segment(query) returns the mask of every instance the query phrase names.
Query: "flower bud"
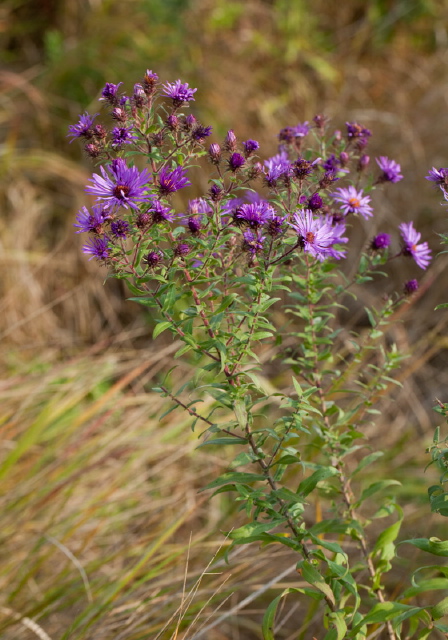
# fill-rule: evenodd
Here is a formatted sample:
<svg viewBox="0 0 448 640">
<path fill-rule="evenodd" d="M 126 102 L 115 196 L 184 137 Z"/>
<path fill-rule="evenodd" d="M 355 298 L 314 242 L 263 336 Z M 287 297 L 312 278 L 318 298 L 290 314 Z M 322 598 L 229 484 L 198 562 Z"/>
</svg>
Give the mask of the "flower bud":
<svg viewBox="0 0 448 640">
<path fill-rule="evenodd" d="M 210 146 L 208 151 L 210 159 L 214 164 L 219 164 L 219 163 L 221 159 L 221 149 L 220 145 L 216 143 L 212 143 Z"/>
</svg>

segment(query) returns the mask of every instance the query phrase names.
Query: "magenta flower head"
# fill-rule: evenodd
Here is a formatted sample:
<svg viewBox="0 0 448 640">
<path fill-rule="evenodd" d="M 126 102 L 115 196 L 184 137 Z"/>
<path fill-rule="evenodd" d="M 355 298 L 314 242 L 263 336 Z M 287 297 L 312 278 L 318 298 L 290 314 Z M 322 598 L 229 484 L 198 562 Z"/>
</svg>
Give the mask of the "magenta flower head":
<svg viewBox="0 0 448 640">
<path fill-rule="evenodd" d="M 243 243 L 242 247 L 243 251 L 247 252 L 253 256 L 262 251 L 265 238 L 265 236 L 261 235 L 260 231 L 247 230 L 243 234 Z"/>
<path fill-rule="evenodd" d="M 240 154 L 236 152 L 229 157 L 228 163 L 230 170 L 235 172 L 239 170 L 245 163 L 245 157 Z"/>
<path fill-rule="evenodd" d="M 92 206 L 92 212 L 90 212 L 84 205 L 78 213 L 74 226 L 79 229 L 75 233 L 90 232 L 100 235 L 104 232 L 104 226 L 106 222 L 110 217 L 109 214 L 109 208 L 100 204 Z"/>
<path fill-rule="evenodd" d="M 149 181 L 150 177 L 146 168 L 141 173 L 136 166 L 128 167 L 125 161 L 119 158 L 113 161 L 112 165 L 107 168 L 107 172 L 102 166 L 100 169 L 102 176 L 94 173 L 90 181 L 94 184 L 86 186 L 86 192 L 97 197 L 97 199 L 102 200 L 111 207 L 121 207 L 138 209 L 138 203 L 147 202 L 152 197 L 148 194 L 145 194 Z"/>
<path fill-rule="evenodd" d="M 190 186 L 191 183 L 186 176 L 186 170 L 179 166 L 172 170 L 165 166 L 160 172 L 158 176 L 159 188 L 158 186 L 159 191 L 162 195 L 166 196 L 175 192 L 186 186 Z"/>
<path fill-rule="evenodd" d="M 429 172 L 428 176 L 424 178 L 433 182 L 442 188 L 448 187 L 448 168 L 443 168 L 437 169 L 433 167 Z"/>
<path fill-rule="evenodd" d="M 243 204 L 236 209 L 235 220 L 238 223 L 246 225 L 253 229 L 257 229 L 267 222 L 274 214 L 274 211 L 272 207 L 267 201 L 260 200 L 249 204 Z"/>
<path fill-rule="evenodd" d="M 198 142 L 200 143 L 204 141 L 205 138 L 211 135 L 212 131 L 212 127 L 211 126 L 207 126 L 197 125 L 194 129 L 192 133 L 192 138 Z"/>
<path fill-rule="evenodd" d="M 163 85 L 164 93 L 161 95 L 172 99 L 175 106 L 180 106 L 182 103 L 195 100 L 194 94 L 198 89 L 191 89 L 187 83 L 182 83 L 180 79 L 179 79 L 173 83 L 167 83 Z"/>
<path fill-rule="evenodd" d="M 403 289 L 404 294 L 409 296 L 410 295 L 411 295 L 417 291 L 419 287 L 418 281 L 415 279 L 413 279 L 406 282 L 405 283 Z"/>
<path fill-rule="evenodd" d="M 322 261 L 329 256 L 329 250 L 335 242 L 335 236 L 333 228 L 330 224 L 321 217 L 313 218 L 313 212 L 308 209 L 294 213 L 294 222 L 289 224 L 297 232 L 300 246 L 305 253 L 309 253 L 318 260 Z"/>
<path fill-rule="evenodd" d="M 99 260 L 106 260 L 109 256 L 108 239 L 105 235 L 104 237 L 94 237 L 89 240 L 87 244 L 84 245 L 82 249 L 83 253 L 91 256 L 89 260 L 96 258 Z"/>
<path fill-rule="evenodd" d="M 254 152 L 259 149 L 259 143 L 256 141 L 251 139 L 247 139 L 249 140 L 243 142 L 244 153 L 247 159 L 247 157 L 248 157 Z"/>
<path fill-rule="evenodd" d="M 372 208 L 369 204 L 370 200 L 370 196 L 364 196 L 362 190 L 358 191 L 352 186 L 345 188 L 340 188 L 331 195 L 337 201 L 341 203 L 341 209 L 345 215 L 352 213 L 356 214 L 358 213 L 366 219 L 372 216 L 373 212 Z"/>
<path fill-rule="evenodd" d="M 391 240 L 389 234 L 385 233 L 381 233 L 374 237 L 371 242 L 370 246 L 372 250 L 377 251 L 387 248 L 390 244 Z"/>
<path fill-rule="evenodd" d="M 123 83 L 121 82 L 117 84 L 111 83 L 106 83 L 106 84 L 102 91 L 102 97 L 98 100 L 108 102 L 112 105 L 116 107 L 119 103 L 120 99 L 118 93 L 119 88 Z"/>
<path fill-rule="evenodd" d="M 268 159 L 264 162 L 265 170 L 265 180 L 268 186 L 275 186 L 278 179 L 284 176 L 289 176 L 291 169 L 291 165 L 286 152 L 282 152 Z"/>
<path fill-rule="evenodd" d="M 143 87 L 144 91 L 147 96 L 152 96 L 155 92 L 157 83 L 159 79 L 158 75 L 151 70 L 147 70 L 145 75 L 143 79 Z"/>
<path fill-rule="evenodd" d="M 118 219 L 111 222 L 111 232 L 115 238 L 126 238 L 128 234 L 130 229 L 130 225 L 126 220 Z"/>
<path fill-rule="evenodd" d="M 76 138 L 83 137 L 89 139 L 93 137 L 94 131 L 92 127 L 94 120 L 98 114 L 92 116 L 86 112 L 84 114 L 80 115 L 78 123 L 75 125 L 69 125 L 69 132 L 66 137 L 72 136 L 73 138 L 70 143 Z"/>
<path fill-rule="evenodd" d="M 115 127 L 112 131 L 112 147 L 116 149 L 121 147 L 126 144 L 130 144 L 137 140 L 138 140 L 138 136 L 133 132 L 131 127 L 121 126 L 123 127 Z"/>
<path fill-rule="evenodd" d="M 421 244 L 417 244 L 421 237 L 421 234 L 414 229 L 412 221 L 408 223 L 403 223 L 399 225 L 400 232 L 404 241 L 405 245 L 401 253 L 403 255 L 412 257 L 420 268 L 425 269 L 429 264 L 431 260 L 431 251 L 428 246 L 427 241 Z"/>
<path fill-rule="evenodd" d="M 375 160 L 382 171 L 382 173 L 378 180 L 379 183 L 384 182 L 390 182 L 395 183 L 403 179 L 403 175 L 400 173 L 401 169 L 400 165 L 396 161 L 392 160 L 385 156 L 381 156 Z"/>
<path fill-rule="evenodd" d="M 166 221 L 172 222 L 174 219 L 173 214 L 170 213 L 170 207 L 163 205 L 160 201 L 155 199 L 151 205 L 147 212 L 152 215 L 152 221 L 156 224 Z"/>
<path fill-rule="evenodd" d="M 346 122 L 347 132 L 347 138 L 350 140 L 358 139 L 364 142 L 362 143 L 367 143 L 367 139 L 372 135 L 370 130 L 355 122 Z"/>
</svg>

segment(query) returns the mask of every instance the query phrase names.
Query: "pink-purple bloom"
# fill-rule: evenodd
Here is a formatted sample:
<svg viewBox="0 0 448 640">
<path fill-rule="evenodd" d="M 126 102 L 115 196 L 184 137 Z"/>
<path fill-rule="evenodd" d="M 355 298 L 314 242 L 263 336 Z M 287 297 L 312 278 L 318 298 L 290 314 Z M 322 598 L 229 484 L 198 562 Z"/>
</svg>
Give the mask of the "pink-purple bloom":
<svg viewBox="0 0 448 640">
<path fill-rule="evenodd" d="M 243 142 L 243 144 L 244 152 L 246 156 L 246 157 L 250 156 L 253 152 L 259 149 L 259 144 L 256 140 L 249 139 Z"/>
<path fill-rule="evenodd" d="M 172 222 L 175 219 L 171 211 L 170 207 L 164 205 L 160 200 L 154 199 L 150 207 L 147 212 L 152 215 L 152 221 L 156 224 L 166 221 Z"/>
<path fill-rule="evenodd" d="M 244 224 L 253 229 L 257 229 L 266 223 L 274 214 L 274 210 L 268 202 L 264 200 L 260 200 L 249 204 L 244 204 L 236 208 L 235 221 Z"/>
<path fill-rule="evenodd" d="M 102 97 L 98 100 L 108 102 L 112 105 L 116 106 L 119 102 L 119 97 L 118 92 L 119 88 L 123 83 L 121 82 L 117 84 L 111 83 L 106 83 L 106 84 L 102 91 Z"/>
<path fill-rule="evenodd" d="M 91 256 L 89 260 L 96 258 L 100 260 L 106 260 L 109 256 L 108 239 L 106 236 L 102 237 L 97 237 L 95 236 L 88 241 L 82 248 L 83 253 Z"/>
<path fill-rule="evenodd" d="M 309 253 L 314 257 L 321 261 L 329 257 L 343 257 L 334 255 L 340 253 L 335 250 L 331 251 L 332 246 L 337 243 L 347 241 L 342 238 L 343 227 L 335 229 L 328 221 L 320 216 L 314 218 L 312 210 L 306 209 L 294 214 L 294 222 L 289 224 L 298 234 L 300 246 L 305 253 Z"/>
<path fill-rule="evenodd" d="M 187 83 L 182 83 L 180 79 L 179 79 L 173 83 L 167 83 L 163 85 L 164 93 L 162 93 L 162 96 L 170 98 L 174 101 L 174 103 L 179 105 L 185 102 L 190 101 L 194 101 L 194 94 L 198 89 L 191 89 Z"/>
<path fill-rule="evenodd" d="M 243 250 L 249 253 L 253 256 L 262 251 L 265 238 L 260 231 L 247 230 L 243 234 Z"/>
<path fill-rule="evenodd" d="M 444 168 L 436 169 L 434 166 L 429 172 L 428 176 L 424 178 L 433 182 L 440 187 L 445 188 L 448 186 L 448 168 Z"/>
<path fill-rule="evenodd" d="M 382 173 L 379 179 L 380 182 L 389 182 L 396 183 L 402 179 L 403 175 L 400 173 L 401 169 L 400 165 L 394 160 L 390 159 L 386 156 L 381 156 L 375 160 L 382 171 Z"/>
<path fill-rule="evenodd" d="M 341 203 L 341 209 L 345 215 L 352 213 L 356 214 L 358 213 L 366 219 L 372 216 L 373 212 L 372 208 L 369 204 L 370 200 L 370 196 L 364 196 L 362 190 L 357 191 L 353 185 L 346 188 L 340 188 L 331 195 L 337 201 Z"/>
<path fill-rule="evenodd" d="M 80 115 L 78 123 L 75 125 L 69 125 L 69 132 L 66 137 L 72 136 L 70 143 L 76 138 L 84 137 L 88 139 L 92 138 L 94 132 L 92 128 L 93 123 L 98 114 L 92 116 L 87 112 L 83 113 L 85 114 Z"/>
<path fill-rule="evenodd" d="M 117 148 L 122 146 L 126 144 L 130 144 L 137 140 L 138 140 L 138 136 L 132 131 L 132 127 L 122 126 L 124 127 L 115 127 L 112 131 L 112 147 Z"/>
<path fill-rule="evenodd" d="M 102 234 L 104 225 L 109 218 L 109 208 L 100 204 L 96 205 L 93 205 L 91 213 L 84 205 L 80 210 L 77 215 L 75 224 L 73 225 L 79 229 L 75 233 L 90 232 L 98 234 Z"/>
<path fill-rule="evenodd" d="M 391 239 L 389 234 L 385 233 L 380 233 L 373 238 L 370 245 L 372 250 L 378 251 L 386 248 L 390 245 Z"/>
<path fill-rule="evenodd" d="M 398 226 L 405 244 L 401 254 L 412 257 L 416 263 L 420 268 L 425 269 L 429 264 L 431 260 L 431 251 L 428 246 L 427 242 L 418 244 L 422 234 L 416 231 L 413 226 L 413 222 L 412 221 L 408 223 L 403 223 Z"/>
<path fill-rule="evenodd" d="M 129 232 L 130 226 L 126 220 L 118 219 L 111 222 L 111 234 L 117 238 L 126 238 Z"/>
<path fill-rule="evenodd" d="M 191 183 L 186 176 L 186 171 L 183 167 L 179 166 L 172 170 L 171 171 L 166 165 L 160 172 L 158 176 L 159 190 L 162 195 L 168 195 L 177 191 L 186 186 L 190 186 Z"/>
<path fill-rule="evenodd" d="M 246 162 L 244 156 L 237 152 L 233 152 L 229 158 L 228 162 L 230 170 L 234 171 L 234 172 L 241 168 L 245 163 Z"/>
<path fill-rule="evenodd" d="M 140 172 L 136 166 L 128 167 L 125 161 L 119 158 L 113 161 L 111 165 L 107 167 L 107 172 L 102 166 L 100 169 L 102 175 L 94 174 L 90 180 L 93 184 L 86 187 L 86 192 L 96 197 L 112 207 L 117 206 L 129 207 L 137 209 L 139 203 L 148 201 L 152 196 L 144 193 L 148 187 L 150 176 L 146 168 Z"/>
<path fill-rule="evenodd" d="M 264 162 L 265 170 L 265 180 L 269 186 L 275 186 L 277 180 L 281 177 L 289 174 L 291 167 L 291 165 L 286 152 L 283 151 L 278 154 L 268 159 Z"/>
<path fill-rule="evenodd" d="M 417 291 L 419 287 L 418 281 L 416 279 L 412 279 L 404 283 L 403 292 L 404 290 L 405 295 L 411 295 Z"/>
</svg>

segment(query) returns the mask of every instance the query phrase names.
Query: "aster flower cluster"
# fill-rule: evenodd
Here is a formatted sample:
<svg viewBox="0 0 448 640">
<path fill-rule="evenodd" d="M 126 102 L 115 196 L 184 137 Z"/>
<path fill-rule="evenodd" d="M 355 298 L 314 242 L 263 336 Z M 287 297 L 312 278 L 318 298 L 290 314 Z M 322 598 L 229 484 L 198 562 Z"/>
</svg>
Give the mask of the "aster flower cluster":
<svg viewBox="0 0 448 640">
<path fill-rule="evenodd" d="M 371 134 L 369 129 L 355 122 L 347 122 L 345 132 L 329 130 L 329 120 L 320 114 L 311 120 L 284 127 L 279 131 L 277 154 L 262 158 L 258 140 L 239 138 L 231 128 L 222 140 L 207 142 L 213 128 L 201 124 L 189 110 L 197 90 L 181 80 L 160 84 L 156 73 L 148 69 L 129 95 L 123 92 L 123 83 L 106 83 L 99 99 L 106 109 L 109 125 L 96 122 L 104 115 L 84 113 L 76 124 L 69 127 L 69 138 L 84 140 L 87 154 L 101 164 L 89 181 L 85 192 L 95 200 L 92 208 L 83 207 L 79 212 L 75 224 L 76 233 L 87 233 L 90 237 L 83 247 L 84 253 L 106 265 L 116 274 L 137 278 L 166 273 L 168 269 L 213 267 L 217 274 L 239 265 L 263 270 L 289 264 L 293 258 L 303 262 L 340 261 L 348 256 L 349 232 L 355 218 L 367 223 L 375 219 L 372 191 L 388 183 L 395 184 L 403 178 L 399 164 L 386 156 L 375 158 L 379 171 L 370 179 L 366 174 L 370 160 L 366 152 Z M 430 251 L 426 242 L 420 244 L 420 235 L 409 221 L 400 225 L 402 241 L 396 252 L 389 252 L 392 241 L 389 233 L 381 232 L 372 238 L 366 252 L 373 267 L 399 256 L 411 257 L 422 270 L 430 263 Z M 197 188 L 192 182 L 191 166 L 199 161 L 202 171 L 211 170 L 211 187 L 198 197 Z M 444 189 L 448 181 L 448 169 L 432 170 L 428 178 Z M 138 166 L 133 162 L 137 155 L 144 161 Z"/>
</svg>

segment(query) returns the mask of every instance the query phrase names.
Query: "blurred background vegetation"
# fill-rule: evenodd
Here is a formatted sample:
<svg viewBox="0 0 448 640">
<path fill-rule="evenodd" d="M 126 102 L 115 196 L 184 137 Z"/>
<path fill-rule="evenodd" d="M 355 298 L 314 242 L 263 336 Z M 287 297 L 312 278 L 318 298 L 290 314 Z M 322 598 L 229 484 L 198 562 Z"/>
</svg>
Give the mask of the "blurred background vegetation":
<svg viewBox="0 0 448 640">
<path fill-rule="evenodd" d="M 260 140 L 264 157 L 275 153 L 277 130 L 325 112 L 337 129 L 353 119 L 373 130 L 370 155 L 388 155 L 401 163 L 404 180 L 376 198 L 375 224 L 414 220 L 436 253 L 439 247 L 437 233 L 448 230 L 446 211 L 424 177 L 431 166 L 448 166 L 448 0 L 46 0 L 3 0 L 0 7 L 0 198 L 3 218 L 0 233 L 2 270 L 0 310 L 1 360 L 1 504 L 0 635 L 7 639 L 167 638 L 258 639 L 265 585 L 289 565 L 282 550 L 237 552 L 231 562 L 198 579 L 222 544 L 225 548 L 226 515 L 234 508 L 222 498 L 207 502 L 196 492 L 226 464 L 211 453 L 194 452 L 198 441 L 179 412 L 157 421 L 165 407 L 149 390 L 160 373 L 170 368 L 175 347 L 163 335 L 151 345 L 151 320 L 138 306 L 125 301 L 126 293 L 119 281 L 103 281 L 105 274 L 79 252 L 81 239 L 72 232 L 76 212 L 87 200 L 83 190 L 92 168 L 77 144 L 67 145 L 67 129 L 84 110 L 99 111 L 97 99 L 105 82 L 123 82 L 128 91 L 148 67 L 166 81 L 181 80 L 198 89 L 192 112 L 213 129 L 218 142 L 231 126 L 240 137 Z M 421 279 L 421 293 L 402 315 L 391 336 L 401 349 L 414 348 L 401 375 L 403 387 L 381 405 L 382 416 L 367 435 L 387 451 L 383 472 L 399 474 L 411 535 L 424 536 L 441 524 L 428 518 L 424 449 L 437 418 L 430 412 L 436 396 L 448 401 L 447 313 L 433 308 L 448 298 L 443 279 L 446 261 L 441 256 Z M 297 616 L 278 630 L 279 637 L 297 637 Z M 235 613 L 200 637 L 198 632 L 231 608 Z M 400 264 L 392 265 L 391 280 L 399 288 L 406 276 Z M 361 307 L 386 285 L 379 283 L 374 291 L 359 291 Z M 313 613 L 300 609 L 303 638 Z M 188 364 L 182 364 L 175 375 L 186 375 Z M 282 576 L 273 588 L 286 586 Z M 403 563 L 403 581 L 410 569 Z"/>
</svg>

